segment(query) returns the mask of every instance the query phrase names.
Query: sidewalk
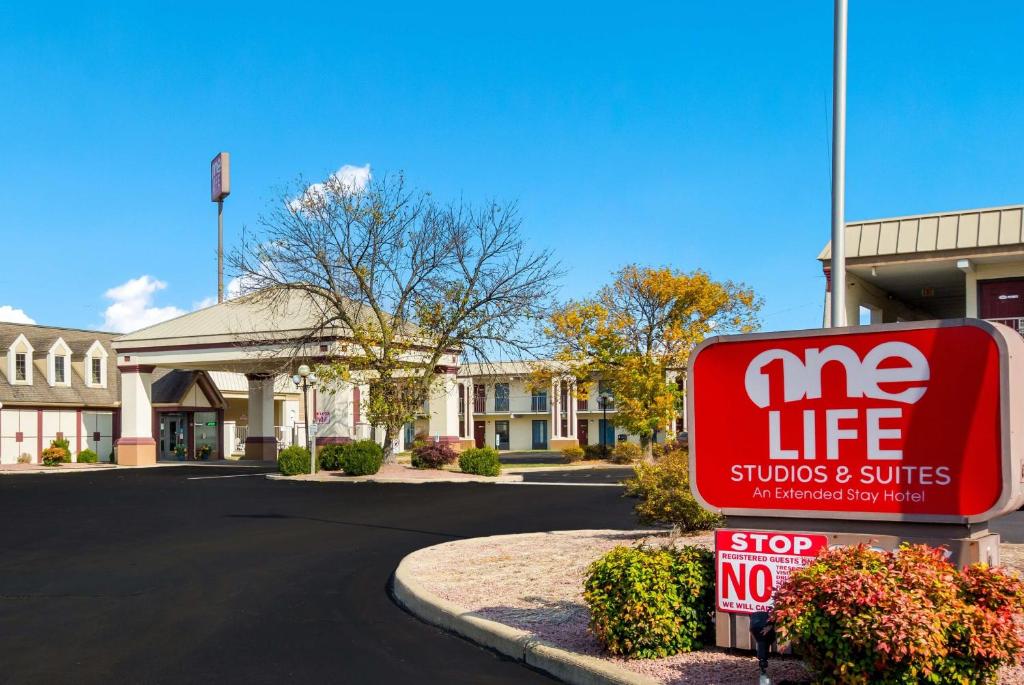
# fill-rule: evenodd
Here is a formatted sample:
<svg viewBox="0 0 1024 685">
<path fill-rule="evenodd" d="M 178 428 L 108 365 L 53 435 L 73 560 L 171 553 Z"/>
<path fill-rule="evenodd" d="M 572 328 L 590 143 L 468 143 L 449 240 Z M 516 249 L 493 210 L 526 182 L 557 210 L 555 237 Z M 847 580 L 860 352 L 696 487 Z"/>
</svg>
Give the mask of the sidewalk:
<svg viewBox="0 0 1024 685">
<path fill-rule="evenodd" d="M 383 464 L 377 474 L 362 476 L 347 476 L 341 471 L 319 471 L 314 475 L 307 474 L 292 476 L 284 476 L 280 474 L 268 474 L 268 478 L 273 480 L 304 481 L 331 483 L 360 483 L 364 482 L 417 484 L 430 483 L 457 483 L 470 482 L 493 483 L 516 483 L 524 481 L 522 475 L 504 475 L 496 477 L 481 476 L 448 470 L 436 469 L 417 469 L 401 464 Z"/>
<path fill-rule="evenodd" d="M 65 463 L 58 466 L 50 467 L 41 464 L 30 463 L 26 464 L 0 464 L 0 475 L 13 475 L 47 473 L 67 473 L 109 470 L 118 468 L 116 464 L 104 463 L 89 464 L 85 463 Z"/>
</svg>

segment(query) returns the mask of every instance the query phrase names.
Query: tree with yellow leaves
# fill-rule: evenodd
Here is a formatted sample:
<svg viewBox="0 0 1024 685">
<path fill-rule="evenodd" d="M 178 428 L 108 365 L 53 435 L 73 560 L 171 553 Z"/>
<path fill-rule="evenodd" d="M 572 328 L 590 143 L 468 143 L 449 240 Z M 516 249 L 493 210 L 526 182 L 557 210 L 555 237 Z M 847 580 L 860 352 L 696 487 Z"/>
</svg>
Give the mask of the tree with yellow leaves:
<svg viewBox="0 0 1024 685">
<path fill-rule="evenodd" d="M 762 300 L 748 287 L 728 281 L 715 281 L 704 271 L 683 272 L 666 267 L 654 268 L 629 264 L 618 271 L 612 283 L 602 288 L 593 298 L 569 302 L 559 307 L 550 315 L 545 331 L 557 348 L 556 358 L 569 364 L 581 384 L 598 377 L 606 383 L 615 399 L 615 424 L 639 436 L 649 455 L 651 441 L 657 431 L 671 430 L 673 418 L 680 407 L 681 397 L 678 382 L 684 375 L 690 352 L 709 334 L 747 333 L 757 329 Z"/>
</svg>

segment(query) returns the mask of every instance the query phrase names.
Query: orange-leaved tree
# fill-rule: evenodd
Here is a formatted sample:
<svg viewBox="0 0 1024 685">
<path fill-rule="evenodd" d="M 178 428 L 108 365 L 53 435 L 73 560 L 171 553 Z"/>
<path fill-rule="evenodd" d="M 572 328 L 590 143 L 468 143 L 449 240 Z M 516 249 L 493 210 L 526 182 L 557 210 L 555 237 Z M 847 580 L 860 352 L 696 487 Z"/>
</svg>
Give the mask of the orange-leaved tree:
<svg viewBox="0 0 1024 685">
<path fill-rule="evenodd" d="M 756 330 L 762 301 L 747 285 L 714 280 L 703 270 L 686 272 L 666 267 L 647 267 L 629 264 L 614 274 L 614 281 L 600 289 L 594 297 L 562 304 L 549 317 L 544 331 L 556 346 L 556 359 L 567 363 L 581 384 L 600 379 L 615 398 L 614 424 L 638 436 L 650 455 L 650 442 L 657 431 L 672 432 L 672 420 L 682 404 L 678 383 L 683 379 L 690 352 L 709 334 L 745 333 Z"/>
</svg>

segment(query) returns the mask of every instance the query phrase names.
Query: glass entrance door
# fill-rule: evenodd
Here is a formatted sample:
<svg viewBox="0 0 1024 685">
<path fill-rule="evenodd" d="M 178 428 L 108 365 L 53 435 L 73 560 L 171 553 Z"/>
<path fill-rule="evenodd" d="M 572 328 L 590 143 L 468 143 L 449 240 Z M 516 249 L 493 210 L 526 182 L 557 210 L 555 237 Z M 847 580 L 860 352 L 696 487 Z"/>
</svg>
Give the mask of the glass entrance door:
<svg viewBox="0 0 1024 685">
<path fill-rule="evenodd" d="M 159 418 L 159 458 L 167 460 L 185 460 L 187 453 L 188 429 L 186 413 L 160 413 Z"/>
<path fill-rule="evenodd" d="M 214 460 L 220 458 L 219 441 L 219 430 L 217 418 L 217 412 L 198 412 L 194 412 L 194 447 L 196 457 L 201 460 Z"/>
</svg>

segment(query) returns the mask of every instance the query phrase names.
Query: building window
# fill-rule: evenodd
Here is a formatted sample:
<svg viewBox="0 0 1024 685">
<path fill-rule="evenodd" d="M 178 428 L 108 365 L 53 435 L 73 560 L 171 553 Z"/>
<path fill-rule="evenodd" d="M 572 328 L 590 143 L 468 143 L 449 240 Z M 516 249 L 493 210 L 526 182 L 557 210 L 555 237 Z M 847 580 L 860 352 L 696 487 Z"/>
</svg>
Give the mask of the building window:
<svg viewBox="0 0 1024 685">
<path fill-rule="evenodd" d="M 54 359 L 54 384 L 58 385 L 62 385 L 66 383 L 66 372 L 65 368 L 66 360 L 65 356 L 56 356 Z"/>
<path fill-rule="evenodd" d="M 587 389 L 577 390 L 577 411 L 587 411 L 588 409 L 589 399 Z"/>
<path fill-rule="evenodd" d="M 531 411 L 536 412 L 540 412 L 547 411 L 547 398 L 548 394 L 546 390 L 533 390 L 531 398 Z"/>
<path fill-rule="evenodd" d="M 494 406 L 495 412 L 505 412 L 509 411 L 509 387 L 508 383 L 495 383 L 495 397 Z"/>
<path fill-rule="evenodd" d="M 27 354 L 20 352 L 15 354 L 15 381 L 27 381 Z"/>
<path fill-rule="evenodd" d="M 85 357 L 85 378 L 87 386 L 101 388 L 106 387 L 107 365 L 108 352 L 98 340 L 91 345 Z"/>
</svg>

